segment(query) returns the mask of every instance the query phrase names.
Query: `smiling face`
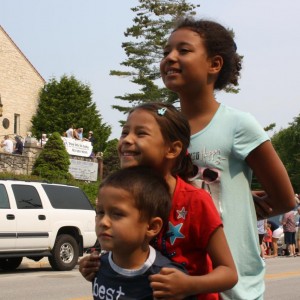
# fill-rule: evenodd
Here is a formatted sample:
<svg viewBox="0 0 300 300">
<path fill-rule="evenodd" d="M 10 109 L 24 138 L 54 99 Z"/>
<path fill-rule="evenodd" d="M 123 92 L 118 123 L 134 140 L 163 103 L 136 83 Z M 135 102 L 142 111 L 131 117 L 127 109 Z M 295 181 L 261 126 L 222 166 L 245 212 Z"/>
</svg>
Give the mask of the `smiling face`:
<svg viewBox="0 0 300 300">
<path fill-rule="evenodd" d="M 179 93 L 186 88 L 190 87 L 194 89 L 196 87 L 200 88 L 208 81 L 208 73 L 210 65 L 210 61 L 208 58 L 206 50 L 202 39 L 199 34 L 187 28 L 181 28 L 172 33 L 164 50 L 164 56 L 160 63 L 161 76 L 166 87 L 175 92 Z"/>
<path fill-rule="evenodd" d="M 162 135 L 160 127 L 152 114 L 142 109 L 135 109 L 129 116 L 123 128 L 121 136 L 118 143 L 118 152 L 120 160 L 121 168 L 140 165 L 152 167 L 158 171 L 161 171 L 164 175 L 164 168 L 166 161 L 166 156 L 169 150 L 169 148 Z"/>
<path fill-rule="evenodd" d="M 134 199 L 130 193 L 123 189 L 110 186 L 104 186 L 99 190 L 98 201 L 96 208 L 96 234 L 102 248 L 100 249 L 125 253 L 131 253 L 141 248 L 145 240 L 149 222 L 141 219 L 140 211 L 136 208 Z"/>
</svg>

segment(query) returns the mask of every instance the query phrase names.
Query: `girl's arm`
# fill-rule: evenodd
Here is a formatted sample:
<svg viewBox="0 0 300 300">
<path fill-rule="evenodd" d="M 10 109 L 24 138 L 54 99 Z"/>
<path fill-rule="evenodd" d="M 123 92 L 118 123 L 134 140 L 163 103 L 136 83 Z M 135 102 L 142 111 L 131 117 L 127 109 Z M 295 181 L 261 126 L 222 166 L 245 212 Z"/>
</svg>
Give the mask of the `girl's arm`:
<svg viewBox="0 0 300 300">
<path fill-rule="evenodd" d="M 237 283 L 238 279 L 237 273 L 233 259 L 226 240 L 224 232 L 222 227 L 218 227 L 209 239 L 207 250 L 213 264 L 213 271 L 205 275 L 199 276 L 190 276 L 178 270 L 169 268 L 163 268 L 159 274 L 152 275 L 150 276 L 151 286 L 153 289 L 153 296 L 156 298 L 161 298 L 182 299 L 191 295 L 211 293 L 216 293 L 230 289 Z"/>
<path fill-rule="evenodd" d="M 79 270 L 82 276 L 88 281 L 93 281 L 95 277 L 95 276 L 98 271 L 100 267 L 99 253 L 96 250 L 89 255 L 82 258 L 79 262 Z"/>
<path fill-rule="evenodd" d="M 272 145 L 270 141 L 266 141 L 251 152 L 246 159 L 247 163 L 253 171 L 255 175 L 265 191 L 265 195 L 261 199 L 263 207 L 266 204 L 272 208 L 269 213 L 265 212 L 263 217 L 267 217 L 284 213 L 293 209 L 296 205 L 294 193 L 289 177 L 285 168 Z"/>
</svg>

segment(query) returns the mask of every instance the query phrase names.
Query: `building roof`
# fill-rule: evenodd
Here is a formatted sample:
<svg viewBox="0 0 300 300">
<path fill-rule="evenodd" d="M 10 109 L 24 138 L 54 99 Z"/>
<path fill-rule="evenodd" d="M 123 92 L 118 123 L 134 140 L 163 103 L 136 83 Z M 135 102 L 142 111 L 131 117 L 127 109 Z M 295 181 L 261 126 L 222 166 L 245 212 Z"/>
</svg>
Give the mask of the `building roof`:
<svg viewBox="0 0 300 300">
<path fill-rule="evenodd" d="M 42 76 L 32 64 L 28 59 L 26 56 L 20 49 L 12 39 L 9 35 L 0 24 L 0 29 L 6 36 L 11 42 L 13 45 L 17 50 L 24 58 L 27 61 L 31 67 L 40 78 L 45 82 L 46 82 L 44 78 Z"/>
</svg>

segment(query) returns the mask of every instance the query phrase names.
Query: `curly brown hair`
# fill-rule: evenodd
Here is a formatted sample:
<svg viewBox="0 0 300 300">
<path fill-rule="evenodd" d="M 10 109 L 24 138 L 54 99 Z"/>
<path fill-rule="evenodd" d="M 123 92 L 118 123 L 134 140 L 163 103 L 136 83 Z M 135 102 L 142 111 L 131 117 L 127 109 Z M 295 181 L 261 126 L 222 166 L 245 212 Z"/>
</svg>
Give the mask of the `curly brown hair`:
<svg viewBox="0 0 300 300">
<path fill-rule="evenodd" d="M 229 88 L 232 86 L 237 86 L 240 75 L 240 71 L 242 67 L 242 57 L 236 52 L 237 48 L 233 38 L 234 35 L 233 32 L 227 29 L 220 24 L 216 22 L 204 19 L 196 20 L 190 17 L 178 20 L 173 31 L 183 28 L 188 28 L 193 31 L 199 34 L 199 35 L 203 40 L 205 46 L 209 57 L 213 57 L 217 55 L 221 56 L 223 59 L 223 65 L 216 82 L 214 88 L 217 90 L 222 90 L 225 88 Z"/>
</svg>

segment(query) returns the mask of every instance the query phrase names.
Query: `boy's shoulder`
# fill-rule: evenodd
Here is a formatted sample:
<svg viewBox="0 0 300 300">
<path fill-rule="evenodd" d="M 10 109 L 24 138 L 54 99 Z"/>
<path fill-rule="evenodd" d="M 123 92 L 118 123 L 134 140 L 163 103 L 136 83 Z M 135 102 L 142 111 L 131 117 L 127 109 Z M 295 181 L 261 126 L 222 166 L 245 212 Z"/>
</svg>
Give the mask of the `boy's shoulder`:
<svg viewBox="0 0 300 300">
<path fill-rule="evenodd" d="M 153 267 L 158 269 L 159 270 L 164 267 L 173 268 L 175 268 L 185 273 L 187 273 L 186 269 L 180 264 L 176 263 L 172 261 L 168 258 L 162 255 L 160 251 L 155 250 L 156 252 L 156 258 L 153 264 Z"/>
</svg>

